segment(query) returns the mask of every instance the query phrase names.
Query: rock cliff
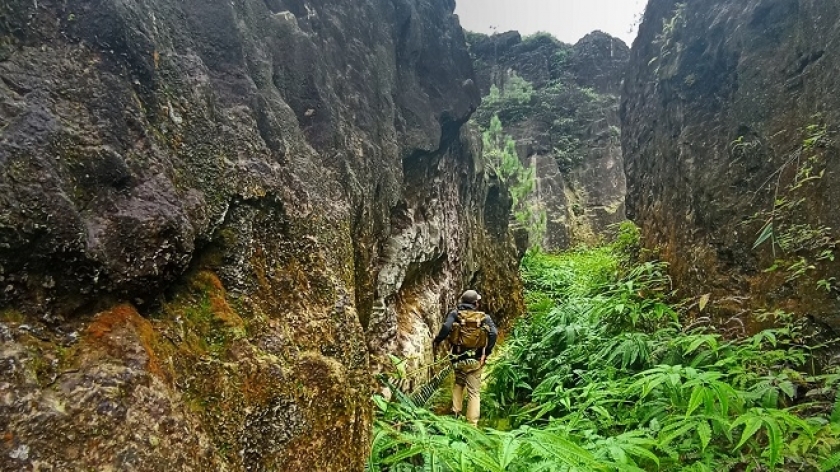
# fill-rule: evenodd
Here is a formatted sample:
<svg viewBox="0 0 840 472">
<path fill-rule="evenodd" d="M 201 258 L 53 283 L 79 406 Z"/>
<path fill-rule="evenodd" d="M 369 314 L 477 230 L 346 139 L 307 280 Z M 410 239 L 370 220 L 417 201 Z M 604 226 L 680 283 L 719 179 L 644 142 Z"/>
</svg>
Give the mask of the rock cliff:
<svg viewBox="0 0 840 472">
<path fill-rule="evenodd" d="M 502 322 L 523 310 L 508 216 L 509 193 L 483 171 L 476 136 L 462 127 L 480 101 L 470 61 L 452 1 L 434 0 L 178 0 L 7 0 L 0 5 L 0 427 L 0 470 L 362 470 L 370 436 L 372 376 L 385 353 L 422 356 L 446 309 L 467 284 L 484 292 L 489 311 Z"/>
<path fill-rule="evenodd" d="M 837 130 L 840 123 L 840 100 L 835 92 L 840 86 L 840 3 L 828 0 L 770 0 L 687 2 L 651 0 L 632 52 L 631 62 L 622 97 L 622 142 L 628 181 L 627 214 L 642 227 L 643 244 L 669 262 L 677 285 L 685 296 L 709 294 L 720 317 L 756 318 L 747 315 L 761 309 L 782 309 L 811 317 L 836 328 L 840 327 L 836 250 L 840 231 Z"/>
<path fill-rule="evenodd" d="M 625 67 L 629 56 L 629 49 L 621 40 L 597 31 L 586 36 L 574 45 L 565 44 L 544 33 L 523 39 L 514 31 L 490 36 L 471 33 L 468 38 L 476 66 L 477 82 L 485 99 L 476 117 L 480 124 L 486 126 L 492 114 L 497 113 L 505 129 L 517 142 L 517 150 L 523 164 L 534 167 L 536 172 L 535 205 L 546 210 L 547 225 L 542 247 L 551 250 L 563 249 L 582 243 L 594 244 L 606 234 L 610 225 L 624 220 L 625 179 L 619 137 L 618 97 Z"/>
</svg>

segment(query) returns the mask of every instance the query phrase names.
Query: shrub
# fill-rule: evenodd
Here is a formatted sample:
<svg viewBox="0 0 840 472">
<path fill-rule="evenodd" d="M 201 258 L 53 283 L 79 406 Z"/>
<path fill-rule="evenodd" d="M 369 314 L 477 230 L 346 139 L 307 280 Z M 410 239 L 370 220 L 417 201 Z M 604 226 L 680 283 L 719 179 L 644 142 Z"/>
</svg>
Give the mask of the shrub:
<svg viewBox="0 0 840 472">
<path fill-rule="evenodd" d="M 670 305 L 670 283 L 664 265 L 653 262 L 627 264 L 626 251 L 638 241 L 638 229 L 624 224 L 614 245 L 592 249 L 582 248 L 556 256 L 529 250 L 521 266 L 530 314 L 517 322 L 490 367 L 482 401 L 487 425 L 502 425 L 506 431 L 472 428 L 450 418 L 439 418 L 423 410 L 381 403 L 372 463 L 393 470 L 510 470 L 701 471 L 724 470 L 835 470 L 840 462 L 840 374 L 833 372 L 816 375 L 802 371 L 818 346 L 805 347 L 804 333 L 789 314 L 773 313 L 779 327 L 738 339 L 726 339 L 716 332 L 685 328 L 677 318 L 678 310 Z"/>
</svg>

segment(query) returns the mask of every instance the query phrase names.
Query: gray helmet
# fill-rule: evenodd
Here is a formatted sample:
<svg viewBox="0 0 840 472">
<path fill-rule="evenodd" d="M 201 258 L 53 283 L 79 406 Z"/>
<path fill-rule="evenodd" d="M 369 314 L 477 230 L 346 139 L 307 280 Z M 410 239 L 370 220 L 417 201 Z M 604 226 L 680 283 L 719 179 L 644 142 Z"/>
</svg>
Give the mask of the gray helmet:
<svg viewBox="0 0 840 472">
<path fill-rule="evenodd" d="M 462 294 L 461 299 L 461 303 L 474 304 L 481 299 L 481 295 L 477 291 L 473 290 L 467 290 Z"/>
</svg>

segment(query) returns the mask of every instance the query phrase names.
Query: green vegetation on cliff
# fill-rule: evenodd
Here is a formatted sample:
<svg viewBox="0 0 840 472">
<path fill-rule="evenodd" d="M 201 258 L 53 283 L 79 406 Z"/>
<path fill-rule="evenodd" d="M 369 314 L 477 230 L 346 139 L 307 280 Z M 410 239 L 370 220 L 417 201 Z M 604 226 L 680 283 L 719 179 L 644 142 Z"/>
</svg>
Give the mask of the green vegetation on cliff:
<svg viewBox="0 0 840 472">
<path fill-rule="evenodd" d="M 601 126 L 609 121 L 617 131 L 615 115 L 618 99 L 614 94 L 596 90 L 575 74 L 570 64 L 570 57 L 575 54 L 576 47 L 562 43 L 544 33 L 524 38 L 509 50 L 502 46 L 495 45 L 492 53 L 484 51 L 487 42 L 500 41 L 497 37 L 474 36 L 472 40 L 477 70 L 490 81 L 489 88 L 473 118 L 482 129 L 488 129 L 493 116 L 498 116 L 504 126 L 513 129 L 516 137 L 527 137 L 546 147 L 546 153 L 555 157 L 561 170 L 568 172 L 584 161 L 593 139 L 597 139 L 603 130 L 612 131 L 609 126 Z M 585 77 L 590 81 L 595 77 Z"/>
<path fill-rule="evenodd" d="M 546 231 L 546 212 L 537 201 L 529 199 L 535 188 L 535 170 L 532 166 L 525 167 L 521 162 L 516 152 L 516 143 L 511 136 L 505 134 L 498 116 L 494 115 L 491 119 L 488 129 L 482 133 L 483 151 L 483 156 L 485 160 L 501 181 L 505 183 L 509 190 L 512 198 L 512 210 L 515 221 L 528 232 L 529 241 L 532 246 L 538 246 Z"/>
<path fill-rule="evenodd" d="M 528 198 L 545 213 L 545 230 L 539 246 L 551 250 L 567 249 L 581 243 L 596 245 L 610 232 L 608 227 L 623 220 L 625 185 L 619 140 L 618 91 L 629 50 L 623 42 L 604 33 L 594 31 L 573 45 L 563 43 L 544 33 L 523 38 L 517 31 L 491 35 L 471 34 L 467 37 L 476 73 L 476 82 L 483 98 L 471 120 L 484 131 L 489 130 L 493 119 L 497 117 L 506 131 L 516 143 L 515 150 L 523 165 L 535 168 L 536 191 Z"/>
<path fill-rule="evenodd" d="M 833 470 L 840 462 L 840 397 L 836 396 L 840 372 L 819 372 L 814 359 L 821 346 L 808 339 L 806 330 L 783 313 L 772 313 L 777 327 L 749 336 L 728 338 L 699 320 L 687 321 L 704 310 L 706 302 L 674 304 L 665 265 L 653 262 L 629 262 L 637 254 L 635 228 L 624 227 L 616 244 L 555 255 L 532 252 L 524 259 L 523 274 L 528 290 L 529 315 L 516 324 L 490 369 L 483 398 L 484 427 L 478 430 L 451 418 L 441 417 L 406 403 L 377 401 L 379 412 L 369 470 L 415 471 L 660 470 L 702 471 L 723 470 Z"/>
<path fill-rule="evenodd" d="M 836 250 L 840 242 L 831 228 L 810 208 L 808 194 L 817 190 L 828 169 L 830 152 L 835 145 L 835 140 L 826 125 L 813 124 L 802 129 L 802 144 L 788 155 L 785 161 L 767 180 L 765 186 L 772 191 L 772 198 L 767 207 L 760 209 L 752 216 L 741 223 L 746 227 L 757 228 L 757 237 L 751 249 L 755 250 L 769 245 L 773 263 L 763 270 L 764 274 L 778 272 L 775 283 L 780 285 L 798 282 L 798 291 L 802 293 L 812 292 L 815 287 L 830 293 L 838 287 L 832 264 L 836 258 Z M 731 144 L 732 154 L 739 157 L 752 158 L 759 152 L 761 144 L 742 135 Z M 763 251 L 766 259 L 768 251 Z"/>
<path fill-rule="evenodd" d="M 643 244 L 648 248 L 659 247 L 678 289 L 696 297 L 709 294 L 720 317 L 736 316 L 750 326 L 761 322 L 752 315 L 762 309 L 780 308 L 809 318 L 840 332 L 840 300 L 836 278 L 840 264 L 836 256 L 840 234 L 838 206 L 837 166 L 840 105 L 837 94 L 824 93 L 840 86 L 839 57 L 824 39 L 840 36 L 840 3 L 828 1 L 810 2 L 749 0 L 696 2 L 669 0 L 649 3 L 628 67 L 622 91 L 622 147 L 629 192 L 626 201 L 628 216 L 644 229 Z"/>
<path fill-rule="evenodd" d="M 592 139 L 591 134 L 593 125 L 608 121 L 615 108 L 616 97 L 599 93 L 590 88 L 580 87 L 566 81 L 558 79 L 544 87 L 536 89 L 526 80 L 512 71 L 501 79 L 502 86 L 492 85 L 489 92 L 476 112 L 474 119 L 482 129 L 488 129 L 493 118 L 498 116 L 505 127 L 517 126 L 540 134 L 540 141 L 544 141 L 550 147 L 549 151 L 556 159 L 561 170 L 568 171 L 579 165 L 585 158 L 587 150 L 585 143 Z M 617 129 L 608 131 L 618 139 Z"/>
</svg>

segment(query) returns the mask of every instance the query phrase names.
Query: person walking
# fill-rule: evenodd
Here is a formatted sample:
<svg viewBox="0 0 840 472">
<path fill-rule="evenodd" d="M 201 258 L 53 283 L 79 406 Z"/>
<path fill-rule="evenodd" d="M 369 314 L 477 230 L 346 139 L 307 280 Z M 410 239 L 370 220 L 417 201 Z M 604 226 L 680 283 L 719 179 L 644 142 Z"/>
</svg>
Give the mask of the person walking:
<svg viewBox="0 0 840 472">
<path fill-rule="evenodd" d="M 480 388 L 483 368 L 495 345 L 498 333 L 495 324 L 490 316 L 479 310 L 481 296 L 476 290 L 467 290 L 462 295 L 457 308 L 451 311 L 433 342 L 433 348 L 436 353 L 439 345 L 446 339 L 451 346 L 450 359 L 455 366 L 455 384 L 452 391 L 452 411 L 455 416 L 460 416 L 463 405 L 463 395 L 466 388 L 468 399 L 466 416 L 469 423 L 477 427 L 480 411 Z"/>
</svg>

